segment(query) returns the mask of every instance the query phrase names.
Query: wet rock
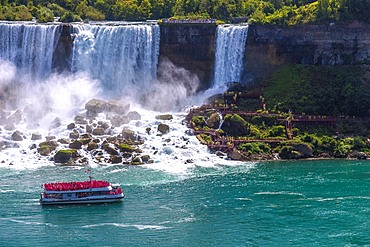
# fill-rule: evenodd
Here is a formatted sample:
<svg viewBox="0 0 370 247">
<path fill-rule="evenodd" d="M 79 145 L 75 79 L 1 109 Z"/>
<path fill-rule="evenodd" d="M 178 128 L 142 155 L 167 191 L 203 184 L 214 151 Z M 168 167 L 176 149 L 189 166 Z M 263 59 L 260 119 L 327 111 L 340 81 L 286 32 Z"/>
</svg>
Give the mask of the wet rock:
<svg viewBox="0 0 370 247">
<path fill-rule="evenodd" d="M 142 160 L 140 156 L 135 156 L 137 157 L 133 157 L 132 161 L 129 163 L 132 165 L 139 165 L 143 164 Z"/>
<path fill-rule="evenodd" d="M 104 135 L 105 134 L 105 130 L 103 128 L 99 127 L 98 127 L 96 128 L 92 131 L 93 136 L 94 135 Z"/>
<path fill-rule="evenodd" d="M 75 116 L 74 120 L 75 122 L 75 124 L 80 124 L 84 125 L 88 124 L 87 120 L 86 120 L 81 116 L 77 115 L 79 116 Z"/>
<path fill-rule="evenodd" d="M 39 147 L 44 146 L 49 146 L 54 148 L 55 149 L 58 145 L 58 143 L 54 140 L 48 140 L 44 142 L 41 142 L 41 144 L 40 142 Z"/>
<path fill-rule="evenodd" d="M 214 129 L 218 129 L 220 125 L 221 119 L 220 114 L 218 113 L 213 113 L 213 115 L 212 113 L 206 122 L 206 125 L 211 128 Z"/>
<path fill-rule="evenodd" d="M 67 129 L 70 130 L 74 129 L 76 126 L 76 124 L 75 123 L 71 123 L 67 125 Z"/>
<path fill-rule="evenodd" d="M 126 140 L 135 141 L 136 139 L 136 133 L 133 131 L 129 129 L 126 128 L 122 130 L 122 137 Z"/>
<path fill-rule="evenodd" d="M 127 114 L 130 108 L 130 104 L 126 104 L 120 101 L 116 100 L 110 100 L 106 105 L 106 107 L 107 111 L 108 111 L 123 115 Z"/>
<path fill-rule="evenodd" d="M 91 138 L 80 138 L 82 139 L 77 140 L 83 144 L 81 145 L 85 145 L 88 144 L 91 140 Z"/>
<path fill-rule="evenodd" d="M 29 146 L 29 148 L 30 150 L 38 148 L 37 147 L 37 145 L 35 144 L 33 144 Z"/>
<path fill-rule="evenodd" d="M 158 129 L 157 130 L 163 134 L 165 134 L 169 132 L 169 126 L 166 124 L 162 124 L 161 122 L 158 126 Z"/>
<path fill-rule="evenodd" d="M 86 125 L 86 132 L 88 133 L 92 133 L 93 131 L 92 127 L 90 125 Z"/>
<path fill-rule="evenodd" d="M 77 141 L 74 141 L 69 144 L 69 148 L 76 149 L 81 149 L 82 145 L 82 143 L 81 142 L 76 140 Z"/>
<path fill-rule="evenodd" d="M 233 149 L 232 151 L 227 154 L 228 158 L 232 159 L 233 160 L 245 160 L 246 158 L 239 150 Z"/>
<path fill-rule="evenodd" d="M 38 133 L 32 133 L 31 138 L 31 140 L 38 140 L 42 139 L 42 135 Z"/>
<path fill-rule="evenodd" d="M 356 152 L 358 151 L 351 153 L 349 156 L 349 158 L 363 160 L 367 159 L 367 157 L 366 153 L 362 152 Z"/>
<path fill-rule="evenodd" d="M 82 134 L 81 133 L 80 138 L 84 139 L 88 138 L 92 138 L 92 135 L 88 133 L 84 133 L 86 134 Z"/>
<path fill-rule="evenodd" d="M 47 156 L 50 155 L 51 152 L 55 150 L 55 148 L 48 145 L 43 145 L 38 148 L 37 149 L 38 153 L 43 156 Z"/>
<path fill-rule="evenodd" d="M 90 151 L 94 150 L 98 148 L 98 143 L 97 143 L 93 141 L 89 142 L 87 146 L 87 150 Z"/>
<path fill-rule="evenodd" d="M 75 140 L 79 138 L 79 133 L 74 131 L 70 133 L 69 136 L 70 139 L 75 139 Z"/>
<path fill-rule="evenodd" d="M 108 154 L 113 155 L 118 155 L 118 151 L 113 147 L 109 145 L 103 145 L 102 149 L 103 147 L 103 151 L 104 149 Z"/>
<path fill-rule="evenodd" d="M 66 163 L 72 159 L 78 157 L 78 155 L 77 150 L 71 149 L 67 149 L 65 150 L 59 150 L 54 156 L 54 162 L 57 163 Z"/>
<path fill-rule="evenodd" d="M 155 116 L 156 119 L 161 120 L 172 120 L 173 118 L 174 117 L 170 114 L 162 114 L 164 115 L 159 115 Z"/>
<path fill-rule="evenodd" d="M 114 155 L 110 157 L 109 162 L 113 164 L 117 164 L 122 163 L 123 160 L 121 156 L 117 155 Z"/>
<path fill-rule="evenodd" d="M 25 138 L 22 137 L 22 133 L 18 131 L 16 131 L 11 135 L 11 139 L 14 141 L 21 141 Z"/>
<path fill-rule="evenodd" d="M 56 136 L 49 136 L 45 137 L 46 141 L 48 141 L 56 139 Z"/>
<path fill-rule="evenodd" d="M 129 122 L 129 120 L 127 116 L 121 116 L 117 115 L 115 116 L 110 120 L 113 127 L 118 127 L 124 124 L 130 123 Z"/>
<path fill-rule="evenodd" d="M 141 158 L 144 163 L 148 163 L 149 159 L 150 161 L 150 156 L 146 154 L 147 155 L 142 155 Z"/>
<path fill-rule="evenodd" d="M 118 147 L 122 152 L 127 153 L 131 153 L 135 151 L 135 147 L 132 146 L 128 144 L 124 143 L 123 143 L 119 145 L 118 146 Z"/>
<path fill-rule="evenodd" d="M 93 99 L 89 101 L 85 104 L 85 109 L 89 112 L 94 114 L 99 113 L 100 113 L 106 110 L 107 105 L 105 101 L 97 99 Z"/>
<path fill-rule="evenodd" d="M 110 127 L 109 123 L 101 121 L 98 122 L 99 126 L 99 127 L 104 128 L 102 129 L 106 130 Z"/>
<path fill-rule="evenodd" d="M 294 146 L 295 151 L 299 152 L 303 158 L 308 158 L 313 157 L 313 151 L 312 147 L 308 144 L 304 143 L 301 143 Z"/>
<path fill-rule="evenodd" d="M 141 120 L 141 115 L 136 111 L 132 111 L 128 113 L 127 116 L 130 121 L 133 120 Z"/>
<path fill-rule="evenodd" d="M 70 142 L 70 140 L 66 138 L 62 138 L 58 139 L 58 142 L 62 144 L 69 144 Z"/>
</svg>

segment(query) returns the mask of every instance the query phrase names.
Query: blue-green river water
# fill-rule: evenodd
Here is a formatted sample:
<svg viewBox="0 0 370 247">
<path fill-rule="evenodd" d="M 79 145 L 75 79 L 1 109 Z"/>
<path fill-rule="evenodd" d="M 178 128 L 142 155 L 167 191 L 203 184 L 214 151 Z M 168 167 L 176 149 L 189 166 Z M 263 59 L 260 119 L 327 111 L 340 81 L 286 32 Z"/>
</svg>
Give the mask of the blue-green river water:
<svg viewBox="0 0 370 247">
<path fill-rule="evenodd" d="M 370 161 L 344 161 L 332 160 L 326 161 L 271 162 L 253 164 L 249 163 L 226 166 L 204 167 L 197 167 L 185 174 L 171 174 L 142 167 L 108 166 L 93 169 L 93 178 L 122 183 L 126 197 L 122 203 L 93 205 L 59 206 L 40 206 L 38 200 L 42 183 L 48 182 L 86 179 L 85 169 L 48 166 L 35 169 L 17 169 L 0 168 L 0 246 L 196 246 L 365 246 L 370 244 Z"/>
</svg>

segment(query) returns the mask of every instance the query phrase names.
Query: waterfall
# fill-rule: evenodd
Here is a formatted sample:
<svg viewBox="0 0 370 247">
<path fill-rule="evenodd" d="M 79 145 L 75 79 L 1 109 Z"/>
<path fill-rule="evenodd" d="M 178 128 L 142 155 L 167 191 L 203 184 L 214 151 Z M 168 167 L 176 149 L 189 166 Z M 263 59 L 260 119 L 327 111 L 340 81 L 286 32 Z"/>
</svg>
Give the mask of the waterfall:
<svg viewBox="0 0 370 247">
<path fill-rule="evenodd" d="M 217 39 L 215 61 L 214 84 L 214 88 L 220 88 L 224 87 L 227 83 L 234 82 L 240 82 L 242 72 L 243 64 L 243 60 L 247 36 L 248 30 L 248 25 L 219 25 L 217 28 Z"/>
<path fill-rule="evenodd" d="M 43 78 L 50 74 L 52 67 L 52 63 L 53 53 L 60 36 L 60 28 L 56 25 L 42 25 L 27 23 L 0 23 L 0 59 L 9 61 L 16 65 L 19 70 L 25 75 L 37 78 Z"/>
<path fill-rule="evenodd" d="M 132 95 L 137 93 L 141 94 L 150 91 L 151 82 L 156 78 L 156 73 L 159 51 L 159 45 L 160 31 L 158 25 L 137 24 L 133 25 L 118 25 L 114 26 L 104 25 L 83 25 L 74 25 L 75 32 L 72 65 L 73 72 L 88 72 L 93 78 L 101 81 L 103 87 L 114 95 Z"/>
</svg>

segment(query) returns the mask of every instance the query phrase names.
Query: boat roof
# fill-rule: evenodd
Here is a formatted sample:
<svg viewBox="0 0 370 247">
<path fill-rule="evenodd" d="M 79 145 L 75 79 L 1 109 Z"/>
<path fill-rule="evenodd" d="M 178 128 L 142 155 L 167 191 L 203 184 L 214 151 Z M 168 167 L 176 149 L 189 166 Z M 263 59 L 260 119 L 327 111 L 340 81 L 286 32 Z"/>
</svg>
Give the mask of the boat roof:
<svg viewBox="0 0 370 247">
<path fill-rule="evenodd" d="M 58 193 L 63 192 L 81 192 L 93 190 L 95 191 L 99 191 L 110 190 L 112 185 L 108 182 L 103 180 L 92 180 L 90 181 L 86 181 L 62 182 L 44 183 L 43 186 L 45 192 L 54 192 Z"/>
</svg>

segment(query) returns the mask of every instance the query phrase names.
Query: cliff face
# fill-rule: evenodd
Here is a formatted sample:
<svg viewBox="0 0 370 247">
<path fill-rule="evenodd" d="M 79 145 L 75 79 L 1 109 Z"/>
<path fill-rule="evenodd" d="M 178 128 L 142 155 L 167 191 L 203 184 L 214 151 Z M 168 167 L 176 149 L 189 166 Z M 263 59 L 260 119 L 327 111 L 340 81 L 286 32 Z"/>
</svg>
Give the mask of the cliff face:
<svg viewBox="0 0 370 247">
<path fill-rule="evenodd" d="M 370 64 L 370 30 L 369 26 L 354 24 L 349 26 L 326 25 L 328 26 L 307 25 L 294 27 L 282 28 L 271 26 L 250 25 L 245 53 L 244 63 L 243 80 L 253 79 L 266 76 L 272 73 L 275 69 L 284 64 L 291 63 L 317 65 L 336 65 L 359 64 Z"/>
<path fill-rule="evenodd" d="M 212 80 L 215 55 L 215 48 L 216 24 L 170 24 L 168 25 L 161 25 L 160 28 L 161 35 L 160 42 L 159 63 L 165 59 L 169 59 L 176 66 L 184 68 L 192 73 L 197 75 L 201 83 L 202 89 L 208 88 Z M 160 77 L 161 71 L 158 71 Z"/>
<path fill-rule="evenodd" d="M 73 40 L 71 35 L 73 32 L 73 28 L 71 25 L 65 24 L 67 25 L 63 25 L 59 26 L 60 30 L 60 37 L 55 49 L 53 56 L 53 62 L 52 60 L 53 65 L 52 68 L 59 72 L 68 71 L 72 70 L 71 69 L 71 58 L 73 46 Z"/>
<path fill-rule="evenodd" d="M 357 25 L 347 26 L 328 25 L 324 26 L 308 25 L 284 28 L 271 26 L 250 25 L 246 45 L 242 77 L 242 82 L 246 83 L 251 80 L 268 76 L 279 67 L 285 64 L 291 63 L 321 65 L 364 64 L 370 64 L 370 26 Z M 178 67 L 184 68 L 199 78 L 202 90 L 210 87 L 213 78 L 216 43 L 216 25 L 204 23 L 189 23 L 187 24 L 166 24 L 160 25 L 160 41 L 159 62 L 169 60 Z M 53 61 L 53 67 L 59 71 L 70 70 L 71 56 L 73 41 L 71 37 L 72 27 L 68 25 L 62 25 L 61 37 L 55 51 Z M 158 67 L 158 77 L 160 78 L 163 71 Z"/>
</svg>

